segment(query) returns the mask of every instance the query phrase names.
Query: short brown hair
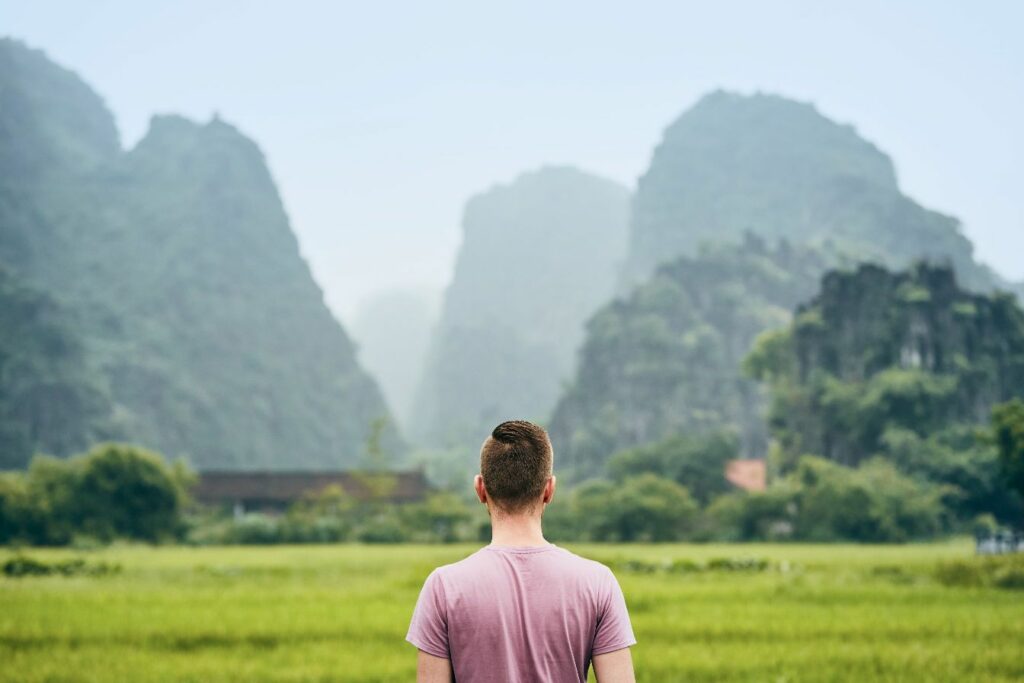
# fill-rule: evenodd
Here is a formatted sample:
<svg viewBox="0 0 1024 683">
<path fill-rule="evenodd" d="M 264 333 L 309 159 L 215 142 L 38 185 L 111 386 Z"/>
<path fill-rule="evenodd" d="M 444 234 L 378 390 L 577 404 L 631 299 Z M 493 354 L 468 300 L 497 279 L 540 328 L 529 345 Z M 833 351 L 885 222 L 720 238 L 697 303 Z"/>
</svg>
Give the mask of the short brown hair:
<svg viewBox="0 0 1024 683">
<path fill-rule="evenodd" d="M 502 511 L 514 513 L 521 512 L 530 507 L 539 498 L 552 471 L 553 451 L 548 435 L 542 427 L 524 420 L 513 420 L 500 423 L 485 441 L 481 449 L 480 460 L 481 473 L 487 494 Z"/>
</svg>

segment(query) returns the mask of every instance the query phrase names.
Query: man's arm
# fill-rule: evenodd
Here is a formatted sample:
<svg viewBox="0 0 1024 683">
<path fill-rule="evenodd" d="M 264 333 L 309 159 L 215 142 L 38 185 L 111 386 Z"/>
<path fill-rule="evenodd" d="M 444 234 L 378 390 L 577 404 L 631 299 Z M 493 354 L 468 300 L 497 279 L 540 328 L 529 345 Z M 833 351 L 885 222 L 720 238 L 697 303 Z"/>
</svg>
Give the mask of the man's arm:
<svg viewBox="0 0 1024 683">
<path fill-rule="evenodd" d="M 454 678 L 450 660 L 432 655 L 421 650 L 418 650 L 417 669 L 417 683 L 452 683 Z"/>
<path fill-rule="evenodd" d="M 629 646 L 621 649 L 593 656 L 594 672 L 598 683 L 635 683 L 635 677 Z"/>
</svg>

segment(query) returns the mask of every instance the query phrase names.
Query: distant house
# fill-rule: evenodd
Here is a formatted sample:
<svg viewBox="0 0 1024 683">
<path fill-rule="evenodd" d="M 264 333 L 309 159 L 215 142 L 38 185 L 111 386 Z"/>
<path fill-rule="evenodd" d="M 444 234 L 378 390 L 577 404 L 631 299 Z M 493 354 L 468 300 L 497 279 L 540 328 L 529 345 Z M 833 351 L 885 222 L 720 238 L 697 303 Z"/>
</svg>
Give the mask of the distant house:
<svg viewBox="0 0 1024 683">
<path fill-rule="evenodd" d="M 366 500 L 372 497 L 372 477 L 381 476 L 349 471 L 237 471 L 226 470 L 199 472 L 198 481 L 192 492 L 195 499 L 202 504 L 232 508 L 236 515 L 249 511 L 280 512 L 305 496 L 317 494 L 330 486 L 337 486 L 358 500 Z M 397 503 L 421 501 L 431 489 L 422 470 L 383 472 L 394 482 L 383 495 L 387 501 Z"/>
<path fill-rule="evenodd" d="M 725 479 L 738 488 L 751 492 L 758 492 L 765 491 L 767 483 L 766 468 L 766 462 L 761 459 L 739 459 L 727 461 L 725 471 Z"/>
</svg>

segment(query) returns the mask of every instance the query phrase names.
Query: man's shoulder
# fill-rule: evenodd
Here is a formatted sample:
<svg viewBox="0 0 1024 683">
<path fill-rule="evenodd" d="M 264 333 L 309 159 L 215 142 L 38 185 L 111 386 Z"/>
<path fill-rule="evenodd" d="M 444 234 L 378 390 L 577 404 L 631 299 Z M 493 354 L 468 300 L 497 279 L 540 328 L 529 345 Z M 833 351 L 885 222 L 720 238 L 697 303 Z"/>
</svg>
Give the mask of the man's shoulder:
<svg viewBox="0 0 1024 683">
<path fill-rule="evenodd" d="M 437 566 L 431 573 L 435 577 L 448 579 L 461 574 L 472 573 L 478 570 L 480 565 L 486 558 L 482 554 L 485 549 L 482 548 L 460 560 L 446 564 Z"/>
<path fill-rule="evenodd" d="M 562 571 L 594 579 L 615 579 L 611 568 L 600 562 L 579 555 L 565 548 L 552 544 L 552 548 L 536 553 L 525 553 L 533 557 L 552 560 L 559 565 Z M 437 567 L 434 572 L 440 578 L 451 580 L 480 576 L 481 567 L 498 562 L 505 550 L 489 546 L 485 546 L 470 555 L 458 561 Z"/>
<path fill-rule="evenodd" d="M 607 565 L 595 560 L 581 556 L 565 548 L 559 548 L 566 558 L 566 561 L 574 564 L 580 571 L 592 574 L 599 577 L 605 577 L 614 576 L 613 572 Z"/>
</svg>

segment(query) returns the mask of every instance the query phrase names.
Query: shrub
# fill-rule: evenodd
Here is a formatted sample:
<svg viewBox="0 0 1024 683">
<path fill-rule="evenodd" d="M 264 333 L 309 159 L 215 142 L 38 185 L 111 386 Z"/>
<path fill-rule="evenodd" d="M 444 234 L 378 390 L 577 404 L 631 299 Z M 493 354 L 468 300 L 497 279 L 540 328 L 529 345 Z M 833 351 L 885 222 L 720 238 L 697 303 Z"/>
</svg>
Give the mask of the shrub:
<svg viewBox="0 0 1024 683">
<path fill-rule="evenodd" d="M 658 542 L 680 540 L 693 531 L 698 509 L 687 489 L 674 482 L 650 473 L 632 477 L 619 484 L 596 481 L 584 485 L 575 491 L 575 510 L 579 517 L 578 521 L 583 534 L 592 540 L 603 541 L 643 541 Z"/>
<path fill-rule="evenodd" d="M 946 512 L 941 501 L 946 489 L 902 475 L 891 463 L 876 459 L 869 460 L 856 469 L 819 458 L 806 456 L 801 458 L 792 474 L 775 483 L 765 492 L 728 494 L 715 500 L 706 511 L 706 523 L 722 540 L 776 540 L 788 538 L 810 541 L 855 540 L 865 542 L 899 542 L 933 536 L 946 528 Z"/>
<path fill-rule="evenodd" d="M 86 575 L 95 576 L 119 572 L 121 566 L 104 562 L 90 563 L 81 558 L 62 560 L 49 563 L 23 555 L 19 554 L 10 558 L 0 565 L 0 569 L 5 576 L 16 578 L 31 576 L 47 576 L 51 575 L 68 576 Z"/>
<path fill-rule="evenodd" d="M 184 531 L 182 516 L 191 475 L 181 463 L 170 466 L 156 453 L 131 445 L 109 443 L 99 445 L 87 453 L 65 460 L 44 456 L 35 456 L 26 472 L 0 474 L 0 541 L 47 545 L 67 545 L 76 539 L 89 537 L 106 542 L 118 537 L 149 541 L 180 538 Z"/>
<path fill-rule="evenodd" d="M 1024 555 L 1018 554 L 984 557 L 939 563 L 935 570 L 935 578 L 944 585 L 954 587 L 986 587 L 990 586 L 1012 590 L 1024 590 Z"/>
<path fill-rule="evenodd" d="M 180 514 L 185 502 L 185 487 L 178 473 L 167 466 L 160 455 L 142 448 L 125 444 L 107 443 L 93 448 L 77 464 L 80 469 L 74 492 L 74 506 L 78 512 L 81 526 L 88 532 L 100 538 L 109 540 L 118 537 L 152 541 L 181 536 Z"/>
</svg>

